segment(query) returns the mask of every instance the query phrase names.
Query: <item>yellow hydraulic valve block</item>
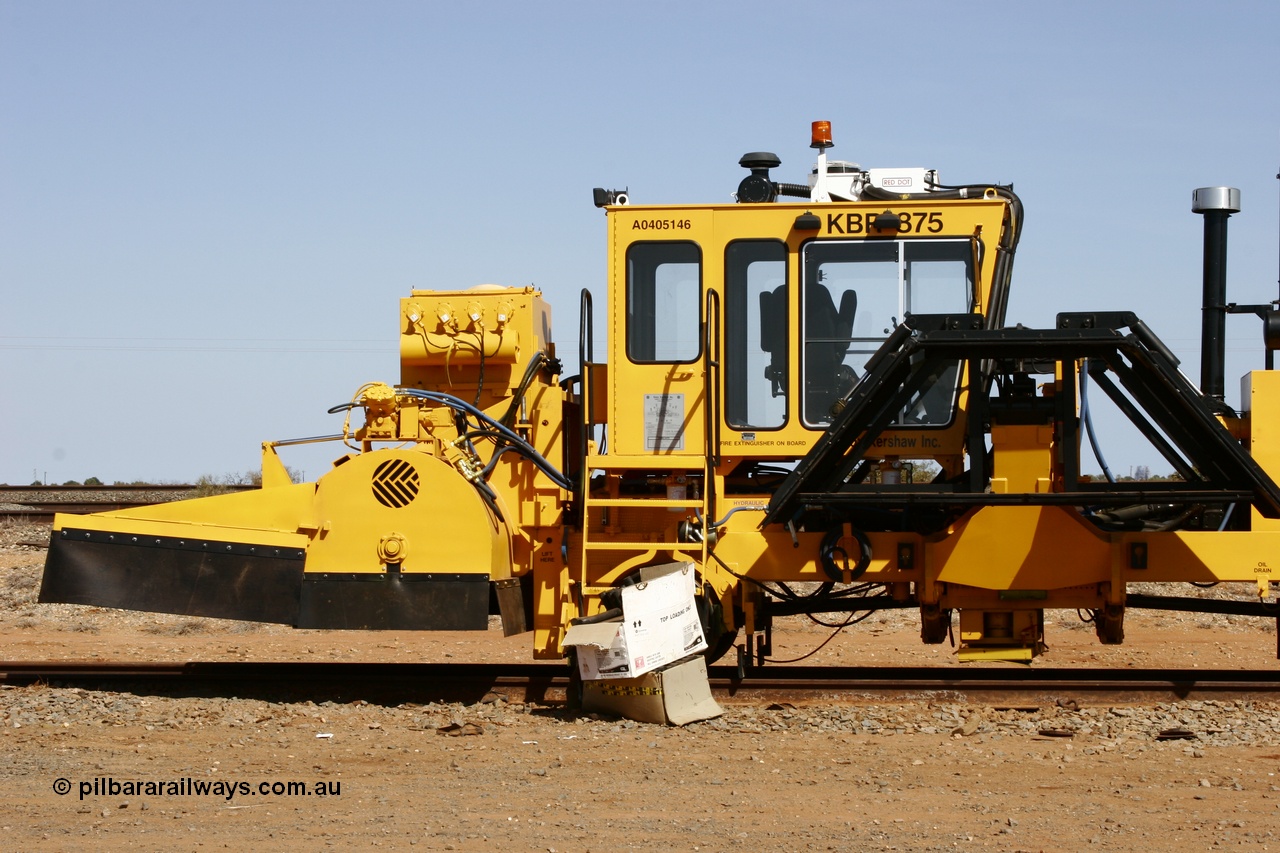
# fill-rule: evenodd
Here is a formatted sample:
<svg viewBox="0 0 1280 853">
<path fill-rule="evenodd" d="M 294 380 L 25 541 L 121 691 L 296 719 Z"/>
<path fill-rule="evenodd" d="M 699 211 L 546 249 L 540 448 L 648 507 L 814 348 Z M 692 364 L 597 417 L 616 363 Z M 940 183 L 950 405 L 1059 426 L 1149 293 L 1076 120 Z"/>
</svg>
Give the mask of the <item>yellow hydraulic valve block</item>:
<svg viewBox="0 0 1280 853">
<path fill-rule="evenodd" d="M 483 362 L 493 365 L 516 364 L 524 353 L 536 352 L 546 346 L 549 329 L 549 309 L 534 288 L 505 288 L 495 285 L 482 285 L 465 291 L 416 291 L 401 301 L 400 357 L 403 368 L 432 368 L 476 366 Z"/>
</svg>

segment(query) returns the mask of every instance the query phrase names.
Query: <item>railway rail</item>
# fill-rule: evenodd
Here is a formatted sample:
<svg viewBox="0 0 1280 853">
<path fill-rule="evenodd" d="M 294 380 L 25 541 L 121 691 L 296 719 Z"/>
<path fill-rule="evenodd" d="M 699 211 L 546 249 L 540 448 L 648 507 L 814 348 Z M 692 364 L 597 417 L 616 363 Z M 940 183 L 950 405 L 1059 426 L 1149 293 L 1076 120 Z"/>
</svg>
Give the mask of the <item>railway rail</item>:
<svg viewBox="0 0 1280 853">
<path fill-rule="evenodd" d="M 181 499 L 192 496 L 200 486 L 193 484 L 141 484 L 137 485 L 56 485 L 22 486 L 0 485 L 0 519 L 14 519 L 37 523 L 50 523 L 56 513 L 79 514 L 113 511 Z M 219 491 L 231 492 L 249 490 L 254 486 L 217 486 Z"/>
<path fill-rule="evenodd" d="M 742 669 L 714 665 L 709 672 L 713 695 L 724 704 L 754 704 L 764 702 L 847 702 L 934 699 L 1009 707 L 1040 706 L 1064 702 L 1125 704 L 1198 699 L 1280 699 L 1280 670 L 1164 669 L 1097 670 L 1080 668 L 966 667 L 775 667 Z M 88 663 L 61 661 L 0 662 L 0 683 L 17 686 L 41 683 L 115 690 L 221 694 L 268 699 L 374 697 L 397 701 L 477 701 L 497 693 L 507 700 L 564 704 L 571 683 L 565 666 L 557 664 L 455 664 L 271 662 Z"/>
<path fill-rule="evenodd" d="M 156 501 L 112 501 L 90 502 L 58 501 L 26 501 L 21 508 L 0 508 L 0 518 L 22 519 L 30 522 L 45 523 L 51 522 L 57 513 L 82 514 L 120 510 L 153 504 Z"/>
<path fill-rule="evenodd" d="M 199 486 L 195 484 L 104 484 L 88 485 L 68 484 L 62 485 L 51 484 L 47 485 L 0 485 L 0 500 L 9 495 L 37 493 L 60 494 L 77 492 L 96 493 L 104 493 L 119 492 L 123 493 L 164 492 L 182 494 L 196 490 Z M 246 487 L 232 486 L 228 490 L 238 490 Z"/>
</svg>

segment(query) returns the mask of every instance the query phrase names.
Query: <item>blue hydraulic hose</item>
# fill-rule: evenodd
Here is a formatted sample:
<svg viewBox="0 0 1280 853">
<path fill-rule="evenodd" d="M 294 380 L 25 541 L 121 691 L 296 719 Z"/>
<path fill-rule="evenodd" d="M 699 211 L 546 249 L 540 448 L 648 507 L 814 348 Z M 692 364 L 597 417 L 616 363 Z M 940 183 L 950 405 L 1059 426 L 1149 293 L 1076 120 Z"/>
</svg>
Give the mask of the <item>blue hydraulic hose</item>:
<svg viewBox="0 0 1280 853">
<path fill-rule="evenodd" d="M 1088 373 L 1087 362 L 1082 363 L 1079 372 L 1080 406 L 1081 416 L 1085 423 L 1086 431 L 1093 453 L 1109 483 L 1116 483 L 1115 479 L 1107 464 L 1097 441 L 1087 400 Z"/>
<path fill-rule="evenodd" d="M 475 406 L 457 397 L 446 393 L 407 388 L 396 388 L 397 394 L 441 403 L 470 415 L 490 428 L 498 432 L 509 441 L 518 446 L 520 453 L 528 458 L 542 471 L 560 487 L 571 491 L 575 488 L 568 477 L 561 472 L 540 454 L 524 439 L 511 429 L 491 417 Z"/>
</svg>

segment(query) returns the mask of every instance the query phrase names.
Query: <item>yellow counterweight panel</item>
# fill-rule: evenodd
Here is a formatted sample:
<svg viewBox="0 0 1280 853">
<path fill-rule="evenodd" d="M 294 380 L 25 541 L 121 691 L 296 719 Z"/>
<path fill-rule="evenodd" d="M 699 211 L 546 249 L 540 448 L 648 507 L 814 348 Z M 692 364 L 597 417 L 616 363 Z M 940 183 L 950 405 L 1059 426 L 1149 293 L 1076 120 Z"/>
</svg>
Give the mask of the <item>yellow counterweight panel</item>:
<svg viewBox="0 0 1280 853">
<path fill-rule="evenodd" d="M 1242 401 L 1249 418 L 1249 434 L 1248 445 L 1251 456 L 1273 479 L 1280 480 L 1280 371 L 1250 371 L 1244 377 L 1242 383 Z M 1280 519 L 1266 519 L 1255 507 L 1251 512 L 1251 529 L 1255 531 L 1266 530 L 1280 530 Z"/>
<path fill-rule="evenodd" d="M 1241 581 L 1256 582 L 1264 585 L 1271 581 L 1280 581 L 1280 531 L 1183 531 L 1148 534 L 1134 534 L 1126 538 L 1124 552 L 1128 581 L 1185 581 L 1190 582 Z"/>
<path fill-rule="evenodd" d="M 927 563 L 936 581 L 997 590 L 1029 589 L 1045 590 L 1111 580 L 1112 574 L 1112 545 L 1072 510 L 1049 506 L 988 506 L 970 513 L 954 525 L 949 536 L 929 545 Z"/>
</svg>

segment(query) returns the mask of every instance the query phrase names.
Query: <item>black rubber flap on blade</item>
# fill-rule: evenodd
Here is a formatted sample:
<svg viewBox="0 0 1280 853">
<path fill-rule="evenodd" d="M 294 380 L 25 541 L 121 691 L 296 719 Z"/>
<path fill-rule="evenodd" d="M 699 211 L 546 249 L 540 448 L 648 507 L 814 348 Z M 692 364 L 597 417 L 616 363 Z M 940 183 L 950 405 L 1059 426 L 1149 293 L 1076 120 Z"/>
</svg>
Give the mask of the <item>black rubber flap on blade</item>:
<svg viewBox="0 0 1280 853">
<path fill-rule="evenodd" d="M 198 539 L 186 539 L 66 528 L 53 532 L 38 601 L 45 603 L 69 603 L 183 615 L 290 624 L 296 623 L 305 552 L 299 549 Z"/>
<path fill-rule="evenodd" d="M 297 628 L 412 630 L 486 630 L 488 623 L 490 589 L 487 574 L 438 573 L 418 574 L 386 573 L 354 573 L 307 574 L 302 584 L 301 605 Z"/>
</svg>

